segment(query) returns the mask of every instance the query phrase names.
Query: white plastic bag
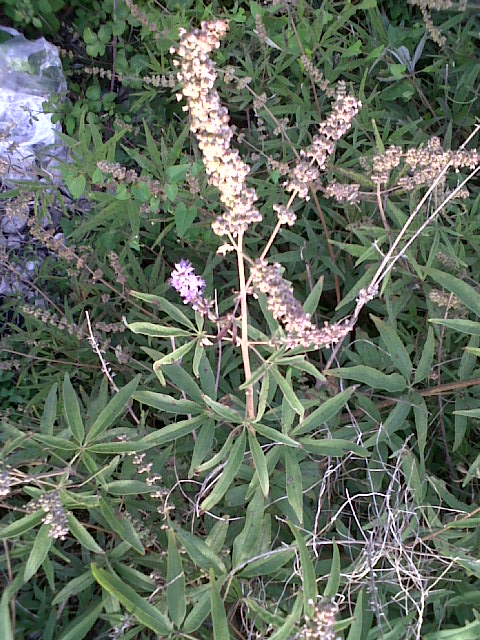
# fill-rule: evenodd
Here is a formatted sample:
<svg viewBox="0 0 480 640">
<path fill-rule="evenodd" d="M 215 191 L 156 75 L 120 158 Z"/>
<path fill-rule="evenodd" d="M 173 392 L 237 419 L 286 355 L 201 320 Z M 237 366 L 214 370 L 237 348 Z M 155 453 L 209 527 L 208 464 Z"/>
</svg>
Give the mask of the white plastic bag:
<svg viewBox="0 0 480 640">
<path fill-rule="evenodd" d="M 57 145 L 60 126 L 52 124 L 51 115 L 43 112 L 42 104 L 54 94 L 66 93 L 66 82 L 57 48 L 42 38 L 30 41 L 13 29 L 0 27 L 0 36 L 8 41 L 0 43 L 0 174 L 3 181 L 10 179 L 34 179 L 38 177 L 34 169 L 35 162 L 56 178 L 56 157 L 65 156 L 65 151 Z"/>
</svg>

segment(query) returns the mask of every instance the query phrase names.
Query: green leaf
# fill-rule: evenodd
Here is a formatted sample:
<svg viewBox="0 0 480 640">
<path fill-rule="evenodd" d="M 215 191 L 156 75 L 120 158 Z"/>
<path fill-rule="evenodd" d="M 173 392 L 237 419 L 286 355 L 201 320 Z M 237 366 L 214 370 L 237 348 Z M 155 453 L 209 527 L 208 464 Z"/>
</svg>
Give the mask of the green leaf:
<svg viewBox="0 0 480 640">
<path fill-rule="evenodd" d="M 14 640 L 13 629 L 12 631 L 11 621 L 10 596 L 9 591 L 5 589 L 2 594 L 0 601 L 0 637 L 3 640 Z"/>
<path fill-rule="evenodd" d="M 190 533 L 182 529 L 177 525 L 170 522 L 170 526 L 175 533 L 178 539 L 184 547 L 186 552 L 194 564 L 206 571 L 213 569 L 217 575 L 225 575 L 227 570 L 223 562 L 201 538 Z"/>
<path fill-rule="evenodd" d="M 58 637 L 58 640 L 83 640 L 92 628 L 98 619 L 103 608 L 103 602 L 101 599 L 97 604 L 93 604 L 85 611 L 72 620 L 65 629 Z"/>
<path fill-rule="evenodd" d="M 65 374 L 63 388 L 63 392 L 64 412 L 67 424 L 70 429 L 75 440 L 80 444 L 83 442 L 85 431 L 83 421 L 81 415 L 79 401 L 77 395 L 72 386 L 67 372 Z"/>
<path fill-rule="evenodd" d="M 169 616 L 176 626 L 180 627 L 185 617 L 186 613 L 185 584 L 185 576 L 181 556 L 177 549 L 174 534 L 170 529 L 167 533 L 168 537 L 167 568 L 167 601 Z"/>
<path fill-rule="evenodd" d="M 75 517 L 72 513 L 67 513 L 67 519 L 70 532 L 78 541 L 83 547 L 94 553 L 104 554 L 104 550 L 97 543 L 85 527 Z"/>
<path fill-rule="evenodd" d="M 243 578 L 249 578 L 270 576 L 274 576 L 280 568 L 293 559 L 295 553 L 293 549 L 273 549 L 266 557 L 255 560 L 249 563 L 245 568 L 240 571 L 238 575 Z"/>
<path fill-rule="evenodd" d="M 192 225 L 198 213 L 196 206 L 191 206 L 187 208 L 184 203 L 180 203 L 175 207 L 174 217 L 176 228 L 178 238 L 183 238 L 188 230 Z"/>
<path fill-rule="evenodd" d="M 354 621 L 351 626 L 348 635 L 347 640 L 357 640 L 362 637 L 363 608 L 363 590 L 358 595 L 357 600 L 354 611 Z"/>
<path fill-rule="evenodd" d="M 115 598 L 140 622 L 160 636 L 168 636 L 173 630 L 172 625 L 168 618 L 164 615 L 155 607 L 139 595 L 119 577 L 115 574 L 98 567 L 95 563 L 91 563 L 91 568 L 92 574 L 97 582 L 111 595 Z"/>
<path fill-rule="evenodd" d="M 304 615 L 310 618 L 312 617 L 314 609 L 314 605 L 317 601 L 317 590 L 314 567 L 304 540 L 299 530 L 289 521 L 289 526 L 294 536 L 298 546 L 300 557 L 301 573 L 303 588 L 304 611 Z"/>
<path fill-rule="evenodd" d="M 49 435 L 53 435 L 53 428 L 57 414 L 57 383 L 54 383 L 51 388 L 46 399 L 40 423 L 40 430 L 42 434 Z"/>
<path fill-rule="evenodd" d="M 386 346 L 391 358 L 393 366 L 398 369 L 401 374 L 407 379 L 409 379 L 412 373 L 413 367 L 411 360 L 404 345 L 394 328 L 377 317 L 370 313 L 370 316 L 380 334 L 381 337 Z"/>
<path fill-rule="evenodd" d="M 293 390 L 293 388 L 281 374 L 276 366 L 271 366 L 270 372 L 274 378 L 282 392 L 283 395 L 286 400 L 295 413 L 299 415 L 302 420 L 303 418 L 305 409 Z"/>
<path fill-rule="evenodd" d="M 213 489 L 209 496 L 200 504 L 203 511 L 208 511 L 219 502 L 235 479 L 244 457 L 246 445 L 246 440 L 245 429 L 243 429 L 240 435 L 235 442 L 233 446 L 229 457 L 225 467 Z"/>
<path fill-rule="evenodd" d="M 264 498 L 262 492 L 259 487 L 255 493 L 253 498 L 248 505 L 246 512 L 245 523 L 243 530 L 236 537 L 233 544 L 233 566 L 236 567 L 242 564 L 251 557 L 258 555 L 258 544 L 262 537 L 262 530 L 264 510 Z"/>
<path fill-rule="evenodd" d="M 170 353 L 165 355 L 154 363 L 154 370 L 168 364 L 177 363 L 189 352 L 191 351 L 196 344 L 197 340 L 192 340 L 179 347 Z"/>
<path fill-rule="evenodd" d="M 175 327 L 164 326 L 148 322 L 134 322 L 128 324 L 128 328 L 134 333 L 137 334 L 146 335 L 152 337 L 191 337 L 193 332 Z"/>
<path fill-rule="evenodd" d="M 480 294 L 471 286 L 462 280 L 451 275 L 430 267 L 427 272 L 428 275 L 445 289 L 458 297 L 464 305 L 478 316 L 480 317 Z"/>
<path fill-rule="evenodd" d="M 132 395 L 134 400 L 163 412 L 178 414 L 197 414 L 201 411 L 203 411 L 203 407 L 195 402 L 185 399 L 176 399 L 172 396 L 151 391 L 138 391 Z"/>
<path fill-rule="evenodd" d="M 61 590 L 60 590 L 52 601 L 52 606 L 55 606 L 67 600 L 72 596 L 75 596 L 82 592 L 95 582 L 90 570 L 70 580 Z"/>
<path fill-rule="evenodd" d="M 279 444 L 283 444 L 295 448 L 300 448 L 301 444 L 289 436 L 277 430 L 262 424 L 263 423 L 254 423 L 253 426 L 257 432 L 273 442 Z"/>
<path fill-rule="evenodd" d="M 287 618 L 284 623 L 274 634 L 270 636 L 269 640 L 288 640 L 291 636 L 291 634 L 296 624 L 300 617 L 304 600 L 301 592 L 299 592 L 296 599 L 291 612 Z"/>
<path fill-rule="evenodd" d="M 333 539 L 333 555 L 327 584 L 324 590 L 323 596 L 326 598 L 330 597 L 334 597 L 337 593 L 339 588 L 340 582 L 340 555 L 337 543 Z"/>
<path fill-rule="evenodd" d="M 211 601 L 210 592 L 207 591 L 200 595 L 197 602 L 192 609 L 186 618 L 182 628 L 183 632 L 190 634 L 194 633 L 199 628 L 211 611 Z"/>
<path fill-rule="evenodd" d="M 441 325 L 461 333 L 464 333 L 470 335 L 480 335 L 480 322 L 476 322 L 466 319 L 445 319 L 441 318 L 439 319 L 429 319 L 429 322 L 436 325 Z"/>
<path fill-rule="evenodd" d="M 26 564 L 24 574 L 24 581 L 27 582 L 34 576 L 42 564 L 48 553 L 53 542 L 53 538 L 49 536 L 50 526 L 43 524 L 40 528 L 37 534 Z"/>
<path fill-rule="evenodd" d="M 297 458 L 297 453 L 286 446 L 283 451 L 285 461 L 286 487 L 288 501 L 293 509 L 297 517 L 300 524 L 303 524 L 303 487 L 301 470 Z"/>
<path fill-rule="evenodd" d="M 203 394 L 203 399 L 205 403 L 214 413 L 217 416 L 235 424 L 241 424 L 245 421 L 245 416 L 234 410 L 222 403 L 214 400 L 205 394 Z"/>
<path fill-rule="evenodd" d="M 268 400 L 268 396 L 270 384 L 270 374 L 267 370 L 263 377 L 259 397 L 258 402 L 257 411 L 254 422 L 257 422 L 261 420 L 264 414 Z"/>
<path fill-rule="evenodd" d="M 211 454 L 215 433 L 215 423 L 213 419 L 208 419 L 201 428 L 197 436 L 194 447 L 189 470 L 188 477 L 191 478 L 195 475 L 196 471 L 208 454 Z"/>
<path fill-rule="evenodd" d="M 86 184 L 86 178 L 82 175 L 75 176 L 67 175 L 65 179 L 65 183 L 73 198 L 78 199 L 82 196 L 85 190 Z"/>
<path fill-rule="evenodd" d="M 404 391 L 407 385 L 405 379 L 397 373 L 387 375 L 369 366 L 363 365 L 356 365 L 351 367 L 343 367 L 329 370 L 327 374 L 344 379 L 351 379 L 366 384 L 369 388 L 385 390 L 394 393 Z"/>
<path fill-rule="evenodd" d="M 433 328 L 429 326 L 426 340 L 422 352 L 419 363 L 418 363 L 414 378 L 414 384 L 418 384 L 428 377 L 430 373 L 433 360 L 435 342 Z"/>
<path fill-rule="evenodd" d="M 144 482 L 137 480 L 116 480 L 103 485 L 104 490 L 110 494 L 115 496 L 138 495 L 150 493 L 152 492 L 152 486 Z"/>
<path fill-rule="evenodd" d="M 118 534 L 120 538 L 128 544 L 140 554 L 144 554 L 145 550 L 135 529 L 131 522 L 117 514 L 115 512 L 108 502 L 104 498 L 100 498 L 100 509 L 102 514 L 112 531 Z"/>
<path fill-rule="evenodd" d="M 192 331 L 196 332 L 195 326 L 183 312 L 178 307 L 162 297 L 155 295 L 131 290 L 130 293 L 133 297 L 140 299 L 153 305 L 157 309 L 159 309 L 168 315 L 173 320 L 186 327 Z"/>
<path fill-rule="evenodd" d="M 311 317 L 315 312 L 317 308 L 323 289 L 324 279 L 322 275 L 314 286 L 303 305 L 304 312 L 310 314 Z"/>
<path fill-rule="evenodd" d="M 317 428 L 328 422 L 343 408 L 357 388 L 353 386 L 322 402 L 321 406 L 299 423 L 297 427 L 292 430 L 292 435 L 300 435 Z"/>
<path fill-rule="evenodd" d="M 323 438 L 319 439 L 311 438 L 300 438 L 299 443 L 304 450 L 313 453 L 328 456 L 340 457 L 346 452 L 351 452 L 363 457 L 367 457 L 369 453 L 366 447 L 357 444 L 344 439 L 332 438 Z"/>
<path fill-rule="evenodd" d="M 93 441 L 106 431 L 115 421 L 120 414 L 125 410 L 126 406 L 136 389 L 142 375 L 138 374 L 135 378 L 117 392 L 107 405 L 101 412 L 95 421 L 89 429 L 85 442 L 88 443 Z"/>
<path fill-rule="evenodd" d="M 248 437 L 250 449 L 255 468 L 261 489 L 265 498 L 268 496 L 269 490 L 269 476 L 264 453 L 255 435 L 249 431 L 248 433 Z"/>
<path fill-rule="evenodd" d="M 213 636 L 214 640 L 227 640 L 230 636 L 224 604 L 216 584 L 215 576 L 213 570 L 210 570 L 210 585 L 211 607 L 211 613 L 213 625 Z"/>
<path fill-rule="evenodd" d="M 40 524 L 44 515 L 43 509 L 27 515 L 4 527 L 0 532 L 0 540 L 5 540 L 18 537 Z"/>
</svg>

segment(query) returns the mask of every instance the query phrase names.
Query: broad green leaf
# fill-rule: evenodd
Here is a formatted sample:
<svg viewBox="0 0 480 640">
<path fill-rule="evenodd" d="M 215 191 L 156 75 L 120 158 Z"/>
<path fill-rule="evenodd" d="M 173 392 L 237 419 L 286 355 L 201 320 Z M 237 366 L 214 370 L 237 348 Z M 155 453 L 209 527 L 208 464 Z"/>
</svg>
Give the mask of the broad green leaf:
<svg viewBox="0 0 480 640">
<path fill-rule="evenodd" d="M 387 375 L 367 365 L 357 365 L 350 367 L 343 367 L 329 370 L 327 374 L 344 379 L 351 379 L 365 384 L 372 389 L 379 389 L 395 393 L 405 390 L 407 385 L 405 379 L 400 375 L 395 373 Z"/>
<path fill-rule="evenodd" d="M 457 296 L 464 305 L 478 316 L 480 317 L 480 294 L 471 286 L 462 280 L 452 275 L 430 267 L 427 272 L 428 275 L 445 289 Z"/>
<path fill-rule="evenodd" d="M 175 533 L 177 538 L 185 548 L 186 552 L 190 558 L 197 566 L 206 571 L 214 569 L 217 575 L 224 575 L 228 572 L 224 563 L 202 539 L 182 529 L 174 523 L 169 523 Z"/>
<path fill-rule="evenodd" d="M 95 582 L 95 581 L 90 571 L 83 573 L 69 581 L 58 593 L 52 601 L 52 606 L 56 606 L 62 602 L 68 600 L 71 596 L 75 596 L 82 592 Z"/>
<path fill-rule="evenodd" d="M 250 450 L 261 489 L 265 498 L 268 496 L 269 490 L 269 476 L 265 456 L 261 447 L 255 435 L 249 431 L 248 436 Z"/>
<path fill-rule="evenodd" d="M 372 314 L 370 316 L 380 334 L 381 337 L 386 346 L 391 358 L 393 366 L 402 374 L 404 378 L 409 379 L 412 373 L 413 367 L 410 357 L 404 345 L 395 329 L 390 325 Z"/>
<path fill-rule="evenodd" d="M 235 479 L 239 468 L 243 461 L 246 445 L 246 436 L 244 428 L 241 433 L 237 438 L 232 448 L 231 452 L 224 469 L 210 494 L 201 504 L 201 510 L 208 511 L 219 502 Z"/>
<path fill-rule="evenodd" d="M 103 497 L 100 500 L 100 509 L 102 514 L 112 531 L 118 534 L 120 538 L 130 545 L 134 549 L 139 553 L 143 555 L 145 551 L 138 535 L 132 523 L 127 519 L 116 513 L 107 501 Z"/>
<path fill-rule="evenodd" d="M 168 539 L 167 566 L 167 601 L 169 616 L 175 625 L 179 628 L 185 617 L 186 611 L 185 586 L 185 576 L 181 557 L 176 546 L 175 537 L 173 532 L 170 529 L 167 533 Z"/>
<path fill-rule="evenodd" d="M 340 392 L 333 397 L 328 399 L 321 404 L 319 408 L 309 415 L 302 421 L 300 421 L 299 425 L 292 430 L 292 435 L 300 435 L 317 428 L 328 422 L 343 408 L 357 388 L 353 386 L 343 391 Z"/>
<path fill-rule="evenodd" d="M 303 524 L 303 490 L 302 475 L 296 452 L 287 447 L 285 447 L 283 451 L 285 462 L 285 476 L 287 496 L 288 500 L 296 515 L 300 524 Z"/>
<path fill-rule="evenodd" d="M 270 636 L 269 640 L 288 640 L 291 636 L 292 632 L 300 617 L 302 610 L 302 606 L 304 603 L 304 599 L 301 591 L 297 596 L 294 604 L 290 614 L 286 619 L 284 623 L 274 634 Z"/>
<path fill-rule="evenodd" d="M 92 604 L 87 610 L 83 612 L 71 621 L 62 633 L 58 636 L 58 640 L 83 640 L 92 628 L 98 619 L 103 608 L 103 601 L 100 600 L 97 604 Z"/>
<path fill-rule="evenodd" d="M 133 394 L 134 400 L 158 410 L 169 413 L 186 415 L 187 414 L 197 414 L 203 410 L 203 407 L 195 402 L 185 399 L 175 399 L 174 397 L 156 392 L 150 391 L 138 391 Z"/>
<path fill-rule="evenodd" d="M 192 332 L 174 327 L 170 327 L 147 322 L 134 322 L 127 325 L 130 330 L 134 333 L 154 337 L 192 337 Z"/>
<path fill-rule="evenodd" d="M 140 622 L 160 636 L 168 636 L 173 630 L 172 625 L 167 617 L 145 599 L 140 596 L 117 575 L 102 568 L 97 567 L 96 563 L 92 563 L 91 568 L 92 574 L 97 582 L 112 596 L 115 598 Z"/>
<path fill-rule="evenodd" d="M 40 430 L 43 435 L 53 435 L 53 428 L 57 415 L 57 383 L 54 383 L 51 388 L 46 399 L 40 423 Z"/>
<path fill-rule="evenodd" d="M 243 530 L 236 537 L 233 544 L 233 566 L 237 567 L 258 553 L 258 543 L 261 539 L 264 510 L 264 498 L 262 492 L 259 487 L 255 493 L 246 510 L 245 524 Z"/>
<path fill-rule="evenodd" d="M 71 194 L 74 199 L 79 199 L 83 194 L 85 190 L 86 184 L 86 178 L 82 175 L 75 176 L 68 174 L 65 178 L 65 183 Z"/>
<path fill-rule="evenodd" d="M 292 386 L 288 382 L 281 374 L 276 366 L 271 366 L 270 372 L 274 378 L 278 385 L 281 390 L 284 397 L 290 406 L 300 417 L 302 420 L 304 413 L 305 409 L 295 393 Z"/>
<path fill-rule="evenodd" d="M 299 551 L 300 557 L 301 575 L 303 587 L 304 615 L 311 618 L 314 610 L 314 605 L 317 601 L 317 588 L 314 567 L 305 542 L 303 537 L 299 529 L 289 521 L 289 526 L 295 538 Z"/>
<path fill-rule="evenodd" d="M 64 410 L 66 421 L 76 441 L 81 444 L 83 440 L 85 432 L 83 421 L 81 415 L 79 401 L 77 395 L 72 386 L 67 372 L 65 374 L 63 388 L 63 396 Z"/>
<path fill-rule="evenodd" d="M 88 431 L 85 442 L 87 444 L 93 441 L 106 431 L 115 421 L 118 417 L 124 411 L 126 406 L 136 389 L 142 375 L 139 374 L 126 385 L 120 389 L 101 412 Z"/>
<path fill-rule="evenodd" d="M 426 340 L 424 344 L 421 357 L 416 369 L 413 384 L 418 384 L 428 377 L 430 373 L 433 361 L 435 341 L 433 328 L 429 326 Z"/>
<path fill-rule="evenodd" d="M 44 514 L 43 510 L 39 510 L 27 515 L 6 526 L 0 530 L 0 540 L 15 538 L 25 533 L 40 524 L 43 518 Z"/>
<path fill-rule="evenodd" d="M 104 554 L 104 550 L 97 544 L 95 540 L 84 526 L 84 525 L 79 522 L 72 513 L 68 513 L 67 516 L 68 524 L 70 532 L 78 541 L 81 545 L 93 553 Z"/>
<path fill-rule="evenodd" d="M 228 640 L 230 637 L 227 618 L 223 601 L 216 583 L 215 576 L 212 569 L 209 573 L 210 577 L 211 614 L 213 625 L 213 636 L 214 640 Z"/>
<path fill-rule="evenodd" d="M 49 536 L 50 525 L 43 524 L 40 528 L 37 534 L 33 545 L 25 566 L 24 577 L 25 582 L 28 582 L 36 573 L 42 564 L 50 549 L 53 542 L 53 538 Z"/>
<path fill-rule="evenodd" d="M 324 590 L 323 596 L 327 598 L 330 597 L 334 597 L 337 593 L 339 588 L 340 582 L 340 555 L 337 543 L 333 539 L 333 555 L 327 584 Z"/>
</svg>

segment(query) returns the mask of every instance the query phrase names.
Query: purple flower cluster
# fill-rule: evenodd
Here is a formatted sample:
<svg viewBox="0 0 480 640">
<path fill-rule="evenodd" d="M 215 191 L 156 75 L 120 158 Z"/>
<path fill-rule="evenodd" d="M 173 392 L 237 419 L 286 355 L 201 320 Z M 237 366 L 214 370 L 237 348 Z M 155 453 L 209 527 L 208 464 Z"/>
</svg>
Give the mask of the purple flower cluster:
<svg viewBox="0 0 480 640">
<path fill-rule="evenodd" d="M 190 261 L 182 259 L 180 262 L 175 264 L 175 270 L 171 273 L 170 283 L 173 288 L 179 293 L 183 300 L 184 304 L 191 304 L 194 310 L 199 310 L 203 308 L 203 300 L 202 295 L 206 285 L 205 281 L 194 273 L 194 268 Z"/>
</svg>

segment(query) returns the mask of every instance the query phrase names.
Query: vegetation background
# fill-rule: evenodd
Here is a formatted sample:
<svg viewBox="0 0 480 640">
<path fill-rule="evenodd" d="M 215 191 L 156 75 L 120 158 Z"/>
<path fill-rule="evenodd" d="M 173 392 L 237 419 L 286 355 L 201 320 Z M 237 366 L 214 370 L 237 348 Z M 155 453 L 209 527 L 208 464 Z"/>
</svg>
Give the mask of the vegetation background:
<svg viewBox="0 0 480 640">
<path fill-rule="evenodd" d="M 0 308 L 0 498 L 1 639 L 48 640 L 186 638 L 397 640 L 408 638 L 474 640 L 480 637 L 479 371 L 480 259 L 478 152 L 480 10 L 476 2 L 268 1 L 1 0 L 0 21 L 32 38 L 42 35 L 61 48 L 69 94 L 44 105 L 61 127 L 71 158 L 61 169 L 61 186 L 42 173 L 0 191 L 0 216 L 24 215 L 31 236 L 22 253 L 48 255 L 29 280 L 18 270 L 18 257 L 0 244 L 0 274 L 18 278 L 32 291 L 29 300 L 4 296 Z M 258 257 L 278 222 L 273 205 L 289 200 L 285 187 L 341 92 L 363 103 L 320 174 L 304 181 L 311 198 L 294 200 L 295 225 L 281 227 L 268 257 L 281 265 L 295 295 L 319 327 L 354 317 L 355 327 L 337 345 L 278 347 L 287 334 L 264 291 L 248 297 L 248 331 L 238 310 L 239 264 L 210 226 L 223 211 L 217 189 L 207 181 L 202 155 L 185 110 L 175 61 L 180 29 L 190 32 L 205 20 L 228 20 L 229 31 L 211 57 L 217 64 L 216 87 L 235 133 L 232 143 L 251 170 L 247 183 L 256 190 L 262 220 L 245 235 L 245 261 Z M 206 283 L 201 289 L 214 303 L 214 320 L 184 304 L 170 282 L 171 272 L 187 259 Z M 247 381 L 238 336 L 248 339 L 252 369 Z M 245 389 L 253 391 L 254 415 L 246 414 Z M 372 282 L 378 286 L 359 308 L 359 296 Z M 60 226 L 40 224 L 61 212 Z"/>
</svg>

